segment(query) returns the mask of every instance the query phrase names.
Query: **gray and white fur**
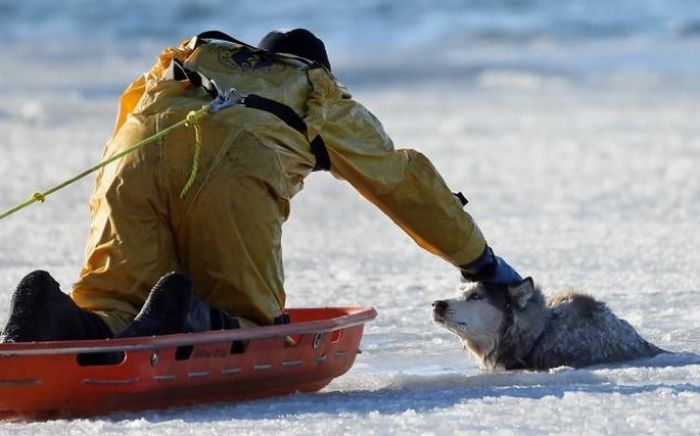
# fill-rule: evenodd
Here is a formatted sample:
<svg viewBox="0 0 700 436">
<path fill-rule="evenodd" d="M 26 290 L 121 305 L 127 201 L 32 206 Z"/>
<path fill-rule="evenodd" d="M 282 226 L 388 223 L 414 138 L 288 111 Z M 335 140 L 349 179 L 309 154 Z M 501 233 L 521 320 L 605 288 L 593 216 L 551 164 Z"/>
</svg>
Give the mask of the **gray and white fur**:
<svg viewBox="0 0 700 436">
<path fill-rule="evenodd" d="M 531 278 L 527 278 L 520 284 L 512 287 L 477 284 L 463 286 L 461 295 L 457 298 L 434 301 L 433 306 L 433 316 L 436 323 L 459 336 L 465 347 L 480 363 L 484 369 L 519 369 L 542 370 L 561 366 L 580 367 L 597 364 L 612 363 L 655 356 L 665 351 L 643 339 L 630 324 L 619 318 L 604 304 L 587 295 L 575 293 L 562 293 L 551 296 L 546 301 L 540 289 L 535 286 Z"/>
</svg>

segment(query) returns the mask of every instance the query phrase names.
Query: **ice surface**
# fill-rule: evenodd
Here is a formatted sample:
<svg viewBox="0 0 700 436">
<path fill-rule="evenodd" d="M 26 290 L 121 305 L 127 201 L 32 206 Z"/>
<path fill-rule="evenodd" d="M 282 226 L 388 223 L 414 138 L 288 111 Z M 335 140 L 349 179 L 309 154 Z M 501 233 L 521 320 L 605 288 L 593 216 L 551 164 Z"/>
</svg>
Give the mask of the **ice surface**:
<svg viewBox="0 0 700 436">
<path fill-rule="evenodd" d="M 700 176 L 700 82 L 681 74 L 682 80 L 662 69 L 624 66 L 597 76 L 595 64 L 586 64 L 586 78 L 545 69 L 493 68 L 497 55 L 488 63 L 479 63 L 479 48 L 465 59 L 417 70 L 407 57 L 376 68 L 341 63 L 336 73 L 380 119 L 399 147 L 414 146 L 429 156 L 453 189 L 463 191 L 470 201 L 468 207 L 497 253 L 542 285 L 545 293 L 567 288 L 585 291 L 602 300 L 652 342 L 677 354 L 611 367 L 497 374 L 483 373 L 460 348 L 457 340 L 431 323 L 430 302 L 454 293 L 457 275 L 452 267 L 420 250 L 387 219 L 347 186 L 326 174 L 313 174 L 295 201 L 284 239 L 289 306 L 373 305 L 380 314 L 367 328 L 360 355 L 351 371 L 319 393 L 242 403 L 123 414 L 85 420 L 0 424 L 0 432 L 15 434 L 426 434 L 591 434 L 698 434 L 700 416 L 700 307 L 697 303 L 700 278 Z M 5 43 L 0 71 L 0 208 L 7 207 L 97 161 L 111 129 L 119 90 L 152 62 L 159 46 L 133 41 L 135 53 L 106 40 L 83 49 L 69 44 Z M 0 223 L 0 321 L 6 320 L 9 292 L 24 274 L 35 268 L 48 269 L 67 288 L 79 271 L 87 225 L 87 200 L 93 180 L 88 179 Z M 574 64 L 575 57 L 559 46 L 546 54 L 547 64 Z M 528 53 L 543 56 L 536 45 Z"/>
</svg>

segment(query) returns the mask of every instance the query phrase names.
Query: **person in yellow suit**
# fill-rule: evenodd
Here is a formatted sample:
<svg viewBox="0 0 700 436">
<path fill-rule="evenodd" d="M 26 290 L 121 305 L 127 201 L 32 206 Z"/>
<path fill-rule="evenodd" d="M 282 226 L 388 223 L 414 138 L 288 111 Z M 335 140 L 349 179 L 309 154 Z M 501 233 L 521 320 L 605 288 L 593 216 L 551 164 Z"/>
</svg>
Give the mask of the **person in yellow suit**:
<svg viewBox="0 0 700 436">
<path fill-rule="evenodd" d="M 280 229 L 290 213 L 290 199 L 303 188 L 303 181 L 313 170 L 327 170 L 338 179 L 345 180 L 403 229 L 419 246 L 457 266 L 465 279 L 504 285 L 520 283 L 520 275 L 489 248 L 479 228 L 427 158 L 413 149 L 396 149 L 377 118 L 358 102 L 335 80 L 323 42 L 306 29 L 268 33 L 255 48 L 218 32 L 207 32 L 163 52 L 152 69 L 131 84 L 121 97 L 115 132 L 104 149 L 107 158 L 177 122 L 209 102 L 223 90 L 233 89 L 244 98 L 201 118 L 196 125 L 174 131 L 159 142 L 124 157 L 100 170 L 90 202 L 91 222 L 84 265 L 69 298 L 47 272 L 36 271 L 23 278 L 13 296 L 10 318 L 2 336 L 4 341 L 75 339 L 135 336 L 286 323 Z M 201 151 L 196 151 L 197 133 L 198 128 Z"/>
</svg>

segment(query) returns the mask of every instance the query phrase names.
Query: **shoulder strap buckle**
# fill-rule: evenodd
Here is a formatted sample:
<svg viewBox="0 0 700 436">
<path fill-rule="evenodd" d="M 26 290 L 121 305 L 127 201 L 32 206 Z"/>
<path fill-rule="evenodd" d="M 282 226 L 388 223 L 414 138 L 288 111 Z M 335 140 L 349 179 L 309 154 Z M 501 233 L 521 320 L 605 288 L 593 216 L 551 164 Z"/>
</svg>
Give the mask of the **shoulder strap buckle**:
<svg viewBox="0 0 700 436">
<path fill-rule="evenodd" d="M 265 111 L 274 115 L 290 127 L 307 137 L 308 133 L 308 128 L 304 120 L 288 105 L 254 94 L 245 94 L 232 87 L 225 92 L 221 90 L 215 81 L 196 71 L 186 68 L 180 60 L 173 58 L 171 64 L 166 72 L 165 79 L 176 80 L 188 80 L 194 86 L 204 88 L 213 100 L 205 106 L 209 112 L 215 112 L 237 104 L 242 104 L 246 107 Z M 313 171 L 330 170 L 331 164 L 326 146 L 321 136 L 317 135 L 310 143 L 310 151 L 317 158 Z"/>
</svg>

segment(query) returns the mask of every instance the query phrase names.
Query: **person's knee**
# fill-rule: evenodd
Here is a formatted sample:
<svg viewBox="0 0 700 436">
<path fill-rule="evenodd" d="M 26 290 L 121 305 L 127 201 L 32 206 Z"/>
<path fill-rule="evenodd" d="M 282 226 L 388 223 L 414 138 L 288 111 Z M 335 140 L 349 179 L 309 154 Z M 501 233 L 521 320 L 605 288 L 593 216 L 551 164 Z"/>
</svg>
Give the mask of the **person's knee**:
<svg viewBox="0 0 700 436">
<path fill-rule="evenodd" d="M 68 295 L 61 291 L 59 283 L 46 271 L 38 270 L 26 275 L 19 283 L 12 297 L 9 318 L 0 338 L 2 342 L 50 341 L 61 340 L 93 339 L 110 337 L 111 333 L 99 316 L 91 312 L 86 311 L 77 306 Z"/>
<path fill-rule="evenodd" d="M 58 289 L 59 285 L 51 275 L 47 271 L 41 270 L 35 270 L 22 278 L 18 285 L 17 290 L 21 292 L 29 292 L 39 290 L 39 289 L 54 288 Z"/>
</svg>

